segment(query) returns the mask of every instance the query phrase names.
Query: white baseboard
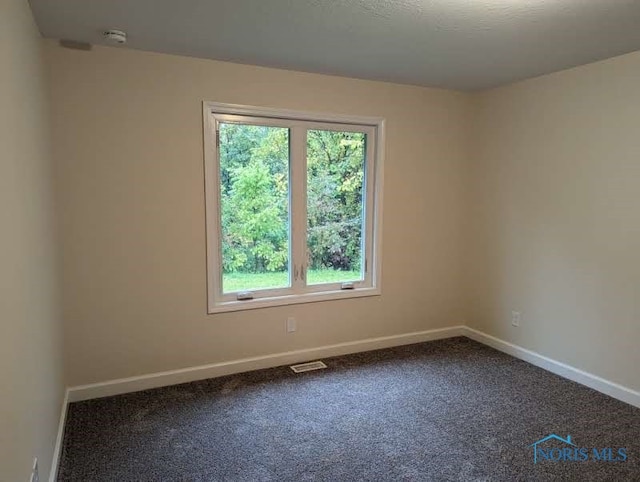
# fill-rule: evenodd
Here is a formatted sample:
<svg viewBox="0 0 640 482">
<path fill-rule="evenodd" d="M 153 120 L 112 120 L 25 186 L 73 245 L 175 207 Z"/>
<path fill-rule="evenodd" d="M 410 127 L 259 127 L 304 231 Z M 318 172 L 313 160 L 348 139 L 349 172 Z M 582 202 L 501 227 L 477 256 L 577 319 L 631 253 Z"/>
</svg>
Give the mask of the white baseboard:
<svg viewBox="0 0 640 482">
<path fill-rule="evenodd" d="M 519 346 L 465 326 L 462 330 L 462 334 L 467 337 L 551 372 L 565 378 L 586 386 L 607 395 L 629 404 L 640 408 L 640 392 L 621 385 L 555 360 Z"/>
<path fill-rule="evenodd" d="M 59 463 L 64 431 L 66 420 L 67 409 L 69 401 L 69 391 L 70 390 L 66 389 L 62 403 L 58 429 L 54 449 L 50 471 L 49 482 L 55 482 L 57 478 L 58 467 Z"/>
<path fill-rule="evenodd" d="M 348 354 L 460 336 L 464 336 L 525 361 L 563 377 L 581 384 L 629 404 L 640 407 L 640 392 L 631 389 L 503 340 L 466 326 L 451 327 L 369 339 L 242 359 L 144 375 L 67 388 L 63 410 L 63 417 L 66 413 L 66 403 L 127 393 L 256 370 L 297 363 L 314 359 Z M 61 416 L 61 428 L 64 422 Z M 56 450 L 60 450 L 57 443 Z"/>
<path fill-rule="evenodd" d="M 121 394 L 223 376 L 238 373 L 308 361 L 313 359 L 336 356 L 379 349 L 459 336 L 463 333 L 464 326 L 450 327 L 343 343 L 308 349 L 299 350 L 206 365 L 139 376 L 119 379 L 98 383 L 72 387 L 68 388 L 68 402 L 73 402 Z"/>
<path fill-rule="evenodd" d="M 68 403 L 200 380 L 260 369 L 286 365 L 321 358 L 348 354 L 460 336 L 464 336 L 590 388 L 632 405 L 640 408 L 640 392 L 631 389 L 539 354 L 519 346 L 465 326 L 455 326 L 444 328 L 376 338 L 274 354 L 157 373 L 67 388 L 64 398 L 52 464 L 50 482 L 54 482 L 56 478 L 66 418 Z"/>
</svg>

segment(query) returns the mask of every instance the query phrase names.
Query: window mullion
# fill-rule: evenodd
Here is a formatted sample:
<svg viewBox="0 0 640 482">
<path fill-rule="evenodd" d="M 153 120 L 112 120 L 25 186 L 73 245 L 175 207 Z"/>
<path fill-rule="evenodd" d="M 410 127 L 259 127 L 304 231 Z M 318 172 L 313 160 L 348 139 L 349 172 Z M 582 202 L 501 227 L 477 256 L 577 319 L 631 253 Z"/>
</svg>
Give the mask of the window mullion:
<svg viewBox="0 0 640 482">
<path fill-rule="evenodd" d="M 291 257 L 292 269 L 290 270 L 292 279 L 292 287 L 294 292 L 303 292 L 307 284 L 303 278 L 303 269 L 306 274 L 306 228 L 307 222 L 306 203 L 306 128 L 300 125 L 294 125 L 291 129 L 290 186 L 291 224 L 290 234 L 291 238 Z"/>
<path fill-rule="evenodd" d="M 363 204 L 365 208 L 365 213 L 363 231 L 364 242 L 363 245 L 364 256 L 363 260 L 364 274 L 364 280 L 366 284 L 372 284 L 373 276 L 375 272 L 374 265 L 377 261 L 374 257 L 374 223 L 375 207 L 374 203 L 376 179 L 375 166 L 375 157 L 374 130 L 371 128 L 367 134 L 367 139 L 365 161 L 365 188 Z"/>
</svg>

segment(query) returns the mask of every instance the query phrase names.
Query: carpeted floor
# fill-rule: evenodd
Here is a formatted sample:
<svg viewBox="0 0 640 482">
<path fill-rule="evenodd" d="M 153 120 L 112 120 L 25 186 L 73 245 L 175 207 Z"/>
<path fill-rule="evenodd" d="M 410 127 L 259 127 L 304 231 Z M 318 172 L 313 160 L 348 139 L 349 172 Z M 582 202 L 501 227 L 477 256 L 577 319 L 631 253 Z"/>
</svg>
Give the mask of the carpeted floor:
<svg viewBox="0 0 640 482">
<path fill-rule="evenodd" d="M 68 412 L 58 481 L 360 481 L 413 480 L 437 481 L 594 480 L 613 481 L 640 480 L 640 410 L 467 339 L 452 339 L 326 359 L 329 369 L 297 375 L 283 367 L 71 404 Z M 587 448 L 588 461 L 548 461 L 538 452 L 538 463 L 534 465 L 532 443 L 552 433 L 566 439 L 568 434 L 578 449 Z M 618 448 L 626 449 L 627 461 L 593 460 L 593 447 L 601 454 L 609 446 L 616 457 Z M 555 439 L 539 445 L 552 457 L 559 457 L 563 448 L 574 448 Z"/>
</svg>

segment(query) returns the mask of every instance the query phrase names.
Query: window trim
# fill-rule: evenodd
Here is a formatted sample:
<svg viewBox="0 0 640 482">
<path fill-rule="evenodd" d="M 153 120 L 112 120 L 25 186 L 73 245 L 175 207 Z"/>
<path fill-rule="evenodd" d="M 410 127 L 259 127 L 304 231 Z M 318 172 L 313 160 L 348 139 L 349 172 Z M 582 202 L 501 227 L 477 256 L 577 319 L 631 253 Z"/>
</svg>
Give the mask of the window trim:
<svg viewBox="0 0 640 482">
<path fill-rule="evenodd" d="M 383 171 L 385 147 L 385 122 L 382 118 L 279 109 L 203 101 L 203 112 L 206 239 L 207 296 L 208 314 L 295 304 L 381 295 Z M 375 144 L 367 146 L 367 162 L 365 176 L 373 177 L 373 182 L 366 182 L 366 200 L 371 196 L 371 210 L 365 205 L 365 229 L 370 226 L 370 232 L 364 233 L 372 239 L 364 244 L 369 265 L 365 275 L 366 286 L 350 290 L 342 290 L 339 283 L 307 285 L 297 293 L 290 293 L 292 288 L 265 290 L 260 290 L 265 296 L 249 300 L 238 300 L 222 293 L 222 264 L 219 234 L 221 230 L 218 150 L 216 143 L 216 117 L 233 121 L 233 116 L 243 116 L 236 119 L 245 122 L 253 117 L 257 124 L 291 128 L 290 157 L 300 156 L 306 163 L 306 142 L 294 142 L 295 128 L 328 129 L 345 128 L 375 135 Z M 290 177 L 290 200 L 294 195 L 294 182 L 301 182 Z M 290 202 L 290 216 L 295 216 L 293 202 Z M 290 252 L 294 255 L 295 245 L 290 243 Z M 292 230 L 296 223 L 291 222 Z"/>
</svg>

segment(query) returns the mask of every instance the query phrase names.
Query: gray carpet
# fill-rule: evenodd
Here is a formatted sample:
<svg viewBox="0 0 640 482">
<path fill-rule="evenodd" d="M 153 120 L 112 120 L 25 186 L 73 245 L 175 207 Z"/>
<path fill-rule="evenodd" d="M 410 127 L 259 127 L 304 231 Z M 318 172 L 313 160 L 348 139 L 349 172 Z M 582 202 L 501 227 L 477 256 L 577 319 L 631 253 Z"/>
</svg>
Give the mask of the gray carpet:
<svg viewBox="0 0 640 482">
<path fill-rule="evenodd" d="M 58 481 L 371 481 L 400 480 L 456 481 L 549 480 L 640 480 L 640 410 L 467 339 L 452 339 L 326 359 L 327 370 L 296 375 L 283 367 L 130 394 L 70 404 L 64 438 Z M 626 449 L 627 461 L 555 461 L 543 459 L 534 465 L 532 443 L 552 433 L 570 438 L 578 447 Z M 545 444 L 547 451 L 566 445 L 553 439 Z"/>
</svg>

